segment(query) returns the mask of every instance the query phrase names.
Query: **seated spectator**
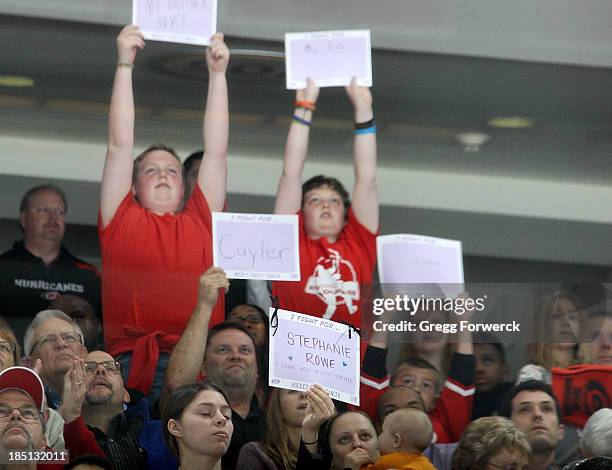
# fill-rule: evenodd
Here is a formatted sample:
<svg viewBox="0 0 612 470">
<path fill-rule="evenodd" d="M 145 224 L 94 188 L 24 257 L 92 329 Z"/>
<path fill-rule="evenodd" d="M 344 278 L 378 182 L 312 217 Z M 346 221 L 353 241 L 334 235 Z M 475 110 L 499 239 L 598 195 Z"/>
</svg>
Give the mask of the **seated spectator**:
<svg viewBox="0 0 612 470">
<path fill-rule="evenodd" d="M 24 353 L 34 364 L 37 359 L 41 360 L 40 376 L 44 384 L 48 403 L 51 408 L 58 409 L 62 403 L 61 398 L 64 391 L 65 376 L 71 369 L 75 359 L 83 359 L 87 353 L 83 343 L 83 335 L 79 326 L 66 314 L 58 310 L 45 310 L 38 313 L 27 328 L 24 339 Z"/>
<path fill-rule="evenodd" d="M 100 456 L 94 455 L 83 455 L 71 460 L 71 462 L 64 467 L 64 470 L 115 470 L 115 468 L 110 461 L 106 458 Z"/>
<path fill-rule="evenodd" d="M 102 330 L 101 322 L 96 313 L 93 307 L 85 298 L 72 295 L 60 295 L 48 305 L 48 309 L 55 310 L 59 310 L 65 313 L 75 321 L 79 325 L 84 336 L 84 344 L 87 350 L 92 351 L 100 349 L 102 340 L 101 336 Z"/>
<path fill-rule="evenodd" d="M 110 106 L 108 144 L 102 180 L 98 226 L 103 267 L 104 334 L 107 351 L 122 364 L 122 370 L 128 377 L 128 387 L 141 390 L 153 404 L 160 392 L 168 357 L 184 329 L 197 300 L 197 283 L 199 275 L 212 264 L 212 211 L 221 211 L 225 203 L 228 129 L 227 84 L 225 74 L 230 54 L 220 33 L 214 35 L 205 53 L 209 83 L 203 127 L 206 155 L 199 171 L 197 185 L 182 211 L 184 184 L 181 161 L 174 150 L 163 144 L 151 146 L 133 160 L 135 115 L 132 84 L 132 71 L 138 50 L 145 47 L 143 35 L 137 26 L 129 25 L 122 30 L 117 39 L 118 58 Z M 223 320 L 223 300 L 221 300 L 210 323 L 215 324 Z"/>
<path fill-rule="evenodd" d="M 11 367 L 0 372 L 0 451 L 4 459 L 8 458 L 6 450 L 40 451 L 51 450 L 46 444 L 45 431 L 45 424 L 44 386 L 38 375 L 33 370 L 23 367 Z M 74 459 L 79 455 L 91 453 L 99 455 L 100 451 L 96 446 L 81 439 L 79 422 L 64 426 L 63 430 L 66 442 L 71 450 L 70 454 Z M 63 469 L 64 465 L 59 463 L 42 465 L 38 468 L 35 462 L 29 462 L 18 468 L 29 469 L 43 468 L 51 470 Z"/>
<path fill-rule="evenodd" d="M 169 361 L 163 394 L 164 398 L 173 390 L 182 385 L 197 380 L 199 374 L 220 385 L 226 392 L 231 407 L 234 432 L 229 448 L 223 459 L 223 469 L 235 469 L 240 448 L 248 442 L 261 440 L 265 432 L 265 416 L 258 403 L 255 393 L 257 382 L 257 363 L 255 343 L 248 330 L 238 322 L 226 321 L 208 330 L 209 321 L 220 290 L 228 289 L 229 283 L 222 269 L 213 267 L 201 276 L 200 283 L 198 304 L 191 317 L 183 334 L 173 351 Z"/>
<path fill-rule="evenodd" d="M 81 411 L 85 423 L 94 436 L 99 447 L 113 463 L 117 470 L 135 470 L 145 468 L 147 455 L 143 452 L 142 448 L 147 446 L 141 442 L 148 437 L 142 433 L 149 421 L 148 409 L 146 399 L 137 391 L 128 392 L 125 388 L 119 363 L 108 354 L 102 351 L 93 351 L 86 355 L 84 366 L 85 370 L 84 385 L 86 391 Z"/>
<path fill-rule="evenodd" d="M 505 395 L 500 411 L 500 415 L 511 419 L 518 429 L 524 433 L 532 449 L 529 465 L 529 470 L 545 470 L 555 463 L 555 452 L 564 436 L 564 427 L 560 422 L 560 408 L 556 397 L 550 385 L 540 381 L 530 380 L 514 386 Z"/>
<path fill-rule="evenodd" d="M 207 382 L 182 385 L 173 391 L 165 402 L 162 411 L 162 422 L 167 444 L 178 458 L 181 470 L 207 470 L 220 469 L 220 459 L 227 452 L 233 433 L 232 412 L 225 394 L 222 389 L 212 382 Z"/>
<path fill-rule="evenodd" d="M 268 382 L 269 362 L 268 358 L 269 344 L 269 326 L 268 317 L 262 309 L 255 305 L 243 304 L 235 307 L 227 314 L 226 319 L 232 321 L 238 321 L 247 328 L 254 340 L 256 348 L 259 375 L 257 389 L 257 394 L 260 406 L 265 407 L 267 402 L 269 390 Z"/>
<path fill-rule="evenodd" d="M 400 409 L 387 416 L 382 424 L 382 432 L 379 436 L 379 448 L 381 456 L 377 463 L 367 465 L 367 470 L 405 469 L 410 470 L 436 470 L 430 461 L 422 455 L 425 449 L 431 444 L 433 436 L 433 429 L 428 416 L 421 411 L 413 409 Z"/>
<path fill-rule="evenodd" d="M 19 364 L 21 356 L 21 349 L 14 333 L 12 329 L 4 319 L 0 316 L 0 371 Z"/>
<path fill-rule="evenodd" d="M 355 124 L 353 152 L 354 156 L 355 178 L 352 205 L 347 191 L 337 179 L 320 175 L 313 177 L 302 185 L 302 173 L 308 150 L 310 127 L 320 89 L 309 79 L 307 87 L 297 91 L 293 120 L 288 134 L 282 173 L 279 183 L 274 210 L 276 214 L 299 214 L 300 223 L 300 260 L 301 282 L 273 281 L 272 291 L 278 298 L 282 308 L 340 322 L 345 321 L 357 327 L 361 324 L 360 301 L 362 297 L 361 289 L 363 284 L 371 283 L 376 260 L 376 237 L 379 227 L 379 207 L 376 177 L 376 128 L 373 116 L 372 97 L 369 88 L 358 86 L 355 79 L 345 90 L 353 106 Z"/>
<path fill-rule="evenodd" d="M 476 394 L 475 392 L 472 414 L 472 420 L 482 417 L 494 415 L 498 414 L 501 404 L 503 396 L 507 390 L 513 386 L 512 382 L 505 381 L 510 372 L 510 367 L 507 363 L 505 349 L 503 345 L 498 341 L 496 337 L 490 334 L 479 334 L 474 339 L 475 376 Z"/>
<path fill-rule="evenodd" d="M 65 230 L 65 218 L 68 207 L 65 195 L 61 189 L 54 185 L 47 184 L 31 188 L 22 198 L 20 206 L 20 224 L 23 234 L 23 240 L 15 242 L 12 249 L 0 255 L 0 270 L 2 277 L 0 284 L 0 302 L 2 314 L 12 327 L 19 339 L 23 338 L 27 326 L 38 312 L 47 308 L 50 301 L 62 294 L 73 294 L 86 298 L 100 313 L 100 275 L 97 268 L 76 257 L 62 244 Z"/>
<path fill-rule="evenodd" d="M 307 440 L 311 434 L 304 433 L 304 428 L 296 470 L 303 470 L 318 468 L 325 470 L 338 469 L 345 469 L 358 470 L 363 466 L 374 463 L 379 459 L 378 439 L 376 431 L 372 422 L 366 414 L 360 412 L 346 411 L 327 419 L 320 427 L 317 439 L 313 441 Z M 326 406 L 320 396 L 314 395 L 309 406 L 312 410 L 306 412 L 307 416 L 312 413 L 312 422 L 317 424 L 319 419 L 329 415 L 334 412 Z"/>
<path fill-rule="evenodd" d="M 594 413 L 587 422 L 583 430 L 580 447 L 581 453 L 585 458 L 594 457 L 607 457 L 612 458 L 612 409 L 608 408 L 602 408 Z"/>
<path fill-rule="evenodd" d="M 541 380 L 550 383 L 550 369 L 557 367 L 565 368 L 583 362 L 585 358 L 585 352 L 579 341 L 584 329 L 581 308 L 578 300 L 567 292 L 559 291 L 543 299 L 538 309 L 534 314 L 530 332 L 534 336 L 535 342 L 528 344 L 529 363 L 520 370 L 517 375 L 517 383 L 528 379 Z"/>
<path fill-rule="evenodd" d="M 237 464 L 237 469 L 262 470 L 289 470 L 294 469 L 296 465 L 302 427 L 307 407 L 307 396 L 305 392 L 274 388 L 270 396 L 267 417 L 267 431 L 262 442 L 251 442 L 245 445 L 240 452 Z"/>
<path fill-rule="evenodd" d="M 484 417 L 471 422 L 466 428 L 452 459 L 452 470 L 524 470 L 531 469 L 530 463 L 531 449 L 530 445 L 524 434 L 508 419 L 501 417 Z"/>
</svg>

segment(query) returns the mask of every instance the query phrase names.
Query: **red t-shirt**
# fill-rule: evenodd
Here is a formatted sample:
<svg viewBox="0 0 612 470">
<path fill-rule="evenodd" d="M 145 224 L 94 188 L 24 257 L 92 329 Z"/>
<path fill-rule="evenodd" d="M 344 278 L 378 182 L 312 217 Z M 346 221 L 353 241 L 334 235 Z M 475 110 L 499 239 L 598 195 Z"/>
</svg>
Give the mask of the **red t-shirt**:
<svg viewBox="0 0 612 470">
<path fill-rule="evenodd" d="M 358 221 L 351 209 L 349 209 L 347 222 L 335 243 L 329 243 L 325 236 L 315 241 L 309 238 L 305 230 L 303 214 L 299 211 L 300 231 L 300 258 L 301 282 L 275 281 L 272 285 L 272 291 L 279 299 L 280 308 L 329 319 L 338 322 L 345 321 L 357 327 L 361 325 L 361 316 L 360 304 L 363 299 L 362 285 L 371 283 L 376 262 L 376 234 L 371 232 Z"/>
<path fill-rule="evenodd" d="M 139 337 L 155 332 L 160 332 L 164 335 L 181 335 L 197 301 L 199 276 L 212 265 L 212 217 L 206 199 L 197 184 L 182 213 L 159 216 L 140 206 L 130 193 L 124 198 L 111 221 L 106 227 L 102 228 L 101 218 L 98 223 L 102 254 L 102 290 L 105 338 L 107 351 L 114 356 L 133 349 Z M 224 320 L 224 299 L 221 295 L 211 317 L 210 327 Z M 170 352 L 178 338 L 160 342 L 160 351 Z"/>
</svg>

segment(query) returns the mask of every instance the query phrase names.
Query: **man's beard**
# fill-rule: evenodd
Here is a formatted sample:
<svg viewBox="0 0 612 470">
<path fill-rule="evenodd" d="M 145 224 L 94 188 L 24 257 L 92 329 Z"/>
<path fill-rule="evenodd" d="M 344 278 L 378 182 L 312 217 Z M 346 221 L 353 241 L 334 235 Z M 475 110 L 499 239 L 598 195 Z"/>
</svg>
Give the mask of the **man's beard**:
<svg viewBox="0 0 612 470">
<path fill-rule="evenodd" d="M 111 404 L 113 400 L 114 396 L 114 392 L 109 389 L 111 393 L 107 394 L 100 394 L 96 393 L 90 394 L 88 393 L 85 398 L 87 405 L 95 406 Z"/>
</svg>

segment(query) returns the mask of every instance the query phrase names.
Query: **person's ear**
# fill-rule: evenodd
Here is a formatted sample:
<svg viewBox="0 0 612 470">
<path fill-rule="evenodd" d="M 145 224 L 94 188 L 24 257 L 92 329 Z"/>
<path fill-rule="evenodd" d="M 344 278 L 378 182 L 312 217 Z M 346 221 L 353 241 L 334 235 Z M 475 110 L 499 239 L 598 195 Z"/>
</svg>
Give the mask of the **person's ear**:
<svg viewBox="0 0 612 470">
<path fill-rule="evenodd" d="M 170 434 L 175 437 L 181 437 L 182 439 L 182 430 L 181 423 L 178 421 L 174 419 L 169 419 L 168 423 L 167 424 L 167 428 Z"/>
<path fill-rule="evenodd" d="M 559 424 L 559 430 L 558 443 L 562 441 L 565 435 L 565 427 L 563 424 Z"/>
<path fill-rule="evenodd" d="M 25 229 L 25 221 L 26 215 L 25 211 L 23 212 L 21 212 L 19 217 L 20 225 L 20 226 L 23 232 Z"/>
<path fill-rule="evenodd" d="M 402 441 L 403 441 L 402 437 L 400 433 L 397 432 L 393 434 L 393 447 L 394 449 L 398 449 L 402 447 Z"/>
<path fill-rule="evenodd" d="M 123 402 L 127 404 L 128 403 L 130 403 L 131 399 L 131 398 L 127 389 L 124 388 L 124 393 Z"/>
</svg>

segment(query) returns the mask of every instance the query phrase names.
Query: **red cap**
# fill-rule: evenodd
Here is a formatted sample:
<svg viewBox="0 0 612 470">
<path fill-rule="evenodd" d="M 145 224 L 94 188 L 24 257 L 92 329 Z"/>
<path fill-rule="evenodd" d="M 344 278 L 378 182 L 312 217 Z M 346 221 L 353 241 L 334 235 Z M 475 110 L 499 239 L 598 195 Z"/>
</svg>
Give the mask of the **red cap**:
<svg viewBox="0 0 612 470">
<path fill-rule="evenodd" d="M 30 396 L 34 401 L 38 409 L 43 411 L 44 395 L 44 387 L 42 382 L 38 375 L 32 369 L 17 366 L 8 368 L 0 372 L 0 393 L 7 390 L 18 390 L 23 392 Z"/>
</svg>

